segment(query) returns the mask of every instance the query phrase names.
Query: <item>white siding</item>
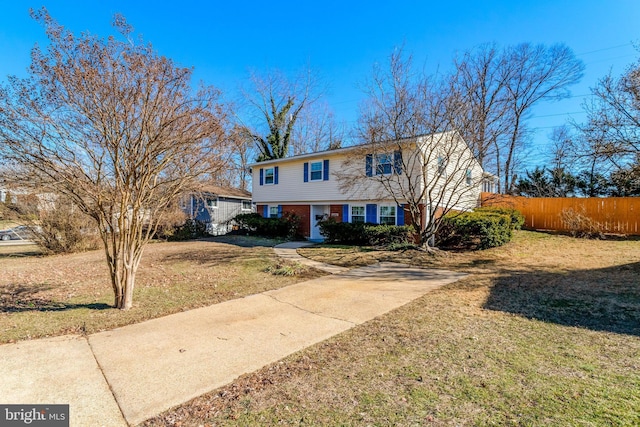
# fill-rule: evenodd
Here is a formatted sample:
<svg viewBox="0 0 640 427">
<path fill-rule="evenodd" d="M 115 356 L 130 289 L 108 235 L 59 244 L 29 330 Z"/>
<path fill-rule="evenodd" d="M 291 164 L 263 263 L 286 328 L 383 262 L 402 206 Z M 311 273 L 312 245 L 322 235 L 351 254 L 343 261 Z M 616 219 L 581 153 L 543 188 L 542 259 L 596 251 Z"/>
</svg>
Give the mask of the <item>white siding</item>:
<svg viewBox="0 0 640 427">
<path fill-rule="evenodd" d="M 328 152 L 254 164 L 252 168 L 253 193 L 253 202 L 257 204 L 346 204 L 392 202 L 393 198 L 375 178 L 366 179 L 366 151 L 342 149 L 335 152 Z M 444 198 L 448 206 L 460 210 L 465 210 L 475 208 L 481 190 L 482 168 L 464 142 L 452 132 L 436 140 L 432 138 L 421 138 L 418 143 L 422 151 L 418 154 L 415 142 L 404 146 L 403 160 L 413 159 L 413 169 L 401 177 L 404 181 L 409 178 L 422 188 L 422 173 L 434 174 L 437 167 L 437 150 L 446 150 L 450 158 L 447 164 L 447 175 L 457 181 L 462 181 L 461 185 L 454 185 L 458 190 L 448 192 Z M 322 160 L 329 160 L 329 181 L 304 181 L 304 164 Z M 260 185 L 260 170 L 278 166 L 278 184 L 268 185 Z M 336 172 L 349 176 L 360 176 L 359 180 L 355 178 L 348 189 L 341 188 Z M 465 182 L 466 169 L 470 169 L 472 174 L 472 184 L 470 188 Z M 454 206 L 451 206 L 451 200 L 455 200 Z M 445 189 L 452 186 L 444 184 Z M 455 149 L 447 149 L 452 145 Z"/>
<path fill-rule="evenodd" d="M 339 180 L 335 175 L 335 171 L 344 169 L 345 153 L 338 155 L 331 155 L 315 158 L 308 158 L 297 160 L 287 160 L 271 163 L 263 166 L 259 164 L 253 165 L 252 178 L 253 186 L 252 190 L 253 202 L 258 204 L 271 203 L 335 203 L 339 201 L 356 200 L 377 200 L 383 197 L 380 185 L 372 180 L 366 185 L 364 184 L 348 190 L 341 190 Z M 329 181 L 312 181 L 304 182 L 304 162 L 310 163 L 319 160 L 329 160 Z M 278 184 L 260 185 L 260 169 L 272 168 L 278 165 Z M 362 175 L 365 175 L 365 160 L 363 156 L 360 166 Z"/>
</svg>

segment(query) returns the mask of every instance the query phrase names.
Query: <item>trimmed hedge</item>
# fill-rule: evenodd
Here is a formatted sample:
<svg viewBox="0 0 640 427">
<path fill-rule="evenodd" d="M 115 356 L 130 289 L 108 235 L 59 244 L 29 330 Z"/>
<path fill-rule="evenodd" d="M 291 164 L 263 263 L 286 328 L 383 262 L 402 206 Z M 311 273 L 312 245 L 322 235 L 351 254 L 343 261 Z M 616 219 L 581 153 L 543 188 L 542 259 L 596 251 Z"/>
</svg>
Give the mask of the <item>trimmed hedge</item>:
<svg viewBox="0 0 640 427">
<path fill-rule="evenodd" d="M 523 214 L 519 211 L 511 208 L 487 206 L 474 209 L 474 212 L 478 212 L 491 213 L 510 216 L 512 230 L 517 230 L 521 229 L 525 222 L 525 218 Z"/>
<path fill-rule="evenodd" d="M 249 213 L 245 214 L 240 214 L 233 218 L 238 225 L 239 229 L 247 234 L 266 237 L 277 238 L 296 238 L 299 232 L 299 217 L 293 214 L 286 214 L 280 218 L 265 218 L 257 213 Z"/>
<path fill-rule="evenodd" d="M 320 232 L 325 238 L 325 242 L 330 243 L 337 243 L 372 246 L 381 246 L 389 248 L 405 248 L 411 245 L 413 241 L 414 229 L 412 226 L 397 226 L 357 223 L 338 222 L 331 218 L 320 223 Z"/>
<path fill-rule="evenodd" d="M 414 228 L 410 226 L 374 225 L 365 225 L 365 234 L 368 244 L 372 246 L 397 247 L 408 246 L 413 240 Z"/>
<path fill-rule="evenodd" d="M 487 212 L 477 212 L 449 213 L 443 217 L 438 233 L 437 239 L 439 245 L 471 247 L 475 247 L 478 249 L 485 249 L 500 246 L 510 241 L 512 237 L 512 218 L 510 215 Z"/>
<path fill-rule="evenodd" d="M 366 244 L 365 227 L 365 223 L 359 223 L 337 222 L 333 217 L 319 223 L 320 233 L 325 239 L 325 243 L 338 243 L 358 245 L 362 245 Z"/>
</svg>

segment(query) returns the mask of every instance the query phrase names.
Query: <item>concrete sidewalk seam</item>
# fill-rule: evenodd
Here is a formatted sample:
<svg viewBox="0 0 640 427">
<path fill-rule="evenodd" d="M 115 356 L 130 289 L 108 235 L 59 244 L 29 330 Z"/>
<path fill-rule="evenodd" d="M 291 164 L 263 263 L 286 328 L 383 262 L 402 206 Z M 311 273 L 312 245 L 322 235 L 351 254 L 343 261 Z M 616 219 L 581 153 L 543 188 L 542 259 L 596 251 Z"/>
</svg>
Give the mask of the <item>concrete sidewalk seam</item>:
<svg viewBox="0 0 640 427">
<path fill-rule="evenodd" d="M 358 326 L 358 323 L 342 318 L 335 317 L 333 316 L 329 316 L 320 312 L 316 312 L 308 310 L 304 308 L 289 302 L 280 300 L 274 296 L 270 294 L 264 293 L 264 295 L 269 297 L 279 303 L 289 305 L 304 312 L 328 319 L 340 321 L 345 322 L 354 326 Z"/>
<path fill-rule="evenodd" d="M 96 356 L 95 352 L 87 334 L 86 333 L 81 336 L 86 341 L 92 355 L 100 372 L 103 377 L 116 404 L 118 408 L 123 419 L 127 426 L 131 426 L 131 425 L 126 418 L 121 406 L 109 380 L 105 374 L 104 370 L 101 363 Z"/>
</svg>

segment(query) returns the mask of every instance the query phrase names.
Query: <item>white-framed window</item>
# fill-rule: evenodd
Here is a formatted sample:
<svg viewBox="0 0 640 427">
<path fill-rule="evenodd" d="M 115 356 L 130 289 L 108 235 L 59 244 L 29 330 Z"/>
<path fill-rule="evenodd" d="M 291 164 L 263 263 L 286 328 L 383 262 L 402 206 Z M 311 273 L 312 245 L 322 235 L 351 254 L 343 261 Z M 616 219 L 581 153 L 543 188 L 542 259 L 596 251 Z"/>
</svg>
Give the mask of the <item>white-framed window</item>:
<svg viewBox="0 0 640 427">
<path fill-rule="evenodd" d="M 311 162 L 310 165 L 310 173 L 309 180 L 312 181 L 318 181 L 323 180 L 323 164 L 322 160 L 317 162 Z"/>
<path fill-rule="evenodd" d="M 273 167 L 271 168 L 266 168 L 264 171 L 265 175 L 264 176 L 264 181 L 265 185 L 273 185 L 275 181 L 275 172 Z"/>
<path fill-rule="evenodd" d="M 365 223 L 365 206 L 361 206 L 353 205 L 350 208 L 351 219 L 351 223 Z"/>
<path fill-rule="evenodd" d="M 396 206 L 392 205 L 384 205 L 379 207 L 380 213 L 379 223 L 385 225 L 396 225 Z"/>
<path fill-rule="evenodd" d="M 269 209 L 269 218 L 278 218 L 278 206 L 270 206 Z"/>
<path fill-rule="evenodd" d="M 393 171 L 393 153 L 383 153 L 375 155 L 375 175 L 390 175 Z"/>
<path fill-rule="evenodd" d="M 218 197 L 213 198 L 212 196 L 211 198 L 207 198 L 206 201 L 207 208 L 212 209 L 218 208 L 219 201 Z"/>
<path fill-rule="evenodd" d="M 244 211 L 250 211 L 252 208 L 252 202 L 248 200 L 242 200 L 242 202 L 241 209 Z"/>
<path fill-rule="evenodd" d="M 184 196 L 186 197 L 180 197 L 180 201 L 179 203 L 180 209 L 185 210 L 188 208 L 192 198 Z M 0 202 L 4 202 L 4 200 L 2 197 L 2 192 L 0 189 Z"/>
<path fill-rule="evenodd" d="M 445 157 L 440 155 L 437 159 L 437 173 L 440 175 L 444 175 L 446 172 L 447 161 Z"/>
<path fill-rule="evenodd" d="M 465 180 L 467 185 L 470 186 L 472 185 L 472 171 L 469 169 L 466 170 Z"/>
</svg>

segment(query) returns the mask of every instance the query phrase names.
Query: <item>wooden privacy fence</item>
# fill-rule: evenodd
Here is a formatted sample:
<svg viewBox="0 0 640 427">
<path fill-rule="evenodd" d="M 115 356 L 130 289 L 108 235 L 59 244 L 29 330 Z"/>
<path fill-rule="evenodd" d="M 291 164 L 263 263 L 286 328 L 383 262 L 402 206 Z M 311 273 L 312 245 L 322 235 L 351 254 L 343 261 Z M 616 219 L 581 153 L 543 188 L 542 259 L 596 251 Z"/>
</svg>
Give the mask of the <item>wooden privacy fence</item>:
<svg viewBox="0 0 640 427">
<path fill-rule="evenodd" d="M 571 231 L 575 229 L 567 221 L 563 221 L 563 216 L 567 219 L 567 212 L 574 217 L 578 215 L 585 217 L 597 226 L 600 232 L 621 234 L 640 235 L 640 197 L 592 198 L 530 198 L 489 193 L 481 193 L 481 200 L 482 206 L 495 206 L 515 208 L 525 216 L 525 228 L 543 230 Z"/>
</svg>

